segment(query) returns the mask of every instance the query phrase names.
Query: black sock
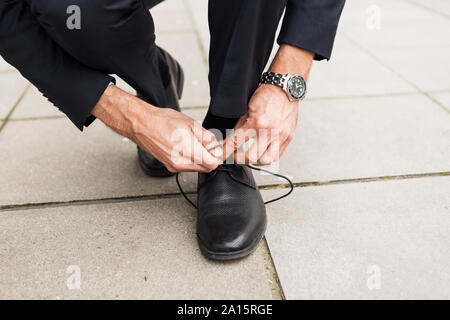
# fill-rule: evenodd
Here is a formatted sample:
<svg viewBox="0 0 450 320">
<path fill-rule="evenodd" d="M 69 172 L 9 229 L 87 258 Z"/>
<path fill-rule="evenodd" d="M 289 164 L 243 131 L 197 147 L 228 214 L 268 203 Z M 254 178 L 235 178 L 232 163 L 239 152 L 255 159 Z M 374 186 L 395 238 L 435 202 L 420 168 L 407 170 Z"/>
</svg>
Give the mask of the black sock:
<svg viewBox="0 0 450 320">
<path fill-rule="evenodd" d="M 222 136 L 223 137 L 217 137 L 218 140 L 224 139 L 226 136 L 226 130 L 229 129 L 233 129 L 239 118 L 227 118 L 216 116 L 212 114 L 211 113 L 209 109 L 208 112 L 202 124 L 205 129 L 214 129 L 219 130 Z"/>
</svg>

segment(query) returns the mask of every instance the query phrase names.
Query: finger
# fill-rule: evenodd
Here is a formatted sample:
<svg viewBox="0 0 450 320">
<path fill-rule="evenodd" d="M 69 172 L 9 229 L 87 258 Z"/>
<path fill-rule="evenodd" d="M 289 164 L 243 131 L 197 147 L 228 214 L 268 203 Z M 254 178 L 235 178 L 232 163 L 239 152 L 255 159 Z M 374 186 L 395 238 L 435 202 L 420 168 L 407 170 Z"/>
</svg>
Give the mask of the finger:
<svg viewBox="0 0 450 320">
<path fill-rule="evenodd" d="M 279 161 L 279 160 L 281 156 L 280 145 L 280 141 L 279 139 L 275 139 L 275 140 L 271 142 L 267 149 L 264 153 L 258 160 L 258 161 L 257 165 L 262 166 L 269 165 L 273 163 L 275 161 Z"/>
<path fill-rule="evenodd" d="M 190 142 L 182 145 L 179 145 L 179 149 L 175 152 L 171 152 L 171 161 L 170 165 L 171 169 L 176 172 L 187 171 L 210 171 L 216 168 L 222 163 L 221 158 L 216 158 L 208 152 L 204 146 L 200 142 L 197 138 L 191 135 Z"/>
<path fill-rule="evenodd" d="M 281 145 L 279 155 L 281 159 L 281 155 L 282 157 L 284 153 L 288 146 L 289 146 L 290 142 L 288 139 L 287 141 L 286 141 Z"/>
<path fill-rule="evenodd" d="M 168 163 L 163 163 L 169 171 L 173 173 L 180 172 L 193 172 L 203 170 L 203 169 L 204 168 L 197 164 L 193 163 L 193 161 L 185 157 L 180 153 L 179 157 L 175 158 L 177 159 L 172 159 L 172 162 Z"/>
<path fill-rule="evenodd" d="M 201 127 L 200 130 L 197 130 L 195 131 L 196 135 L 195 135 L 198 140 L 207 148 L 209 148 L 213 146 L 218 144 L 216 137 L 212 132 Z"/>
<path fill-rule="evenodd" d="M 195 121 L 192 130 L 194 135 L 206 148 L 208 144 L 217 143 L 216 137 L 213 132 L 210 131 L 204 128 L 199 122 Z"/>
<path fill-rule="evenodd" d="M 174 173 L 179 172 L 209 172 L 212 170 L 208 170 L 204 168 L 205 167 L 195 164 L 187 164 L 178 166 L 177 167 L 170 170 L 168 169 L 169 171 Z"/>
<path fill-rule="evenodd" d="M 235 150 L 235 145 L 237 140 L 236 131 L 242 129 L 246 130 L 245 129 L 248 125 L 248 116 L 246 113 L 245 115 L 241 117 L 235 125 L 231 133 L 222 140 L 223 158 L 224 162 Z"/>
<path fill-rule="evenodd" d="M 170 172 L 203 172 L 208 171 L 201 162 L 201 157 L 197 156 L 194 156 L 193 151 L 190 146 L 185 146 L 185 148 L 177 154 L 177 156 L 171 158 L 171 162 L 165 165 Z M 196 143 L 199 144 L 194 147 L 198 149 L 203 148 L 199 142 Z"/>
<path fill-rule="evenodd" d="M 259 158 L 256 164 L 258 166 L 266 166 L 271 164 L 278 159 L 273 155 L 276 153 L 276 149 L 273 144 L 270 144 L 267 149 L 265 153 Z"/>
<path fill-rule="evenodd" d="M 285 152 L 291 141 L 291 139 L 286 139 L 281 145 L 281 147 L 279 141 L 276 141 L 272 143 L 271 144 L 268 148 L 266 152 L 261 158 L 258 164 L 256 165 L 268 165 L 275 161 L 279 161 Z M 276 152 L 277 148 L 280 151 Z"/>
<path fill-rule="evenodd" d="M 236 163 L 241 164 L 257 164 L 258 161 L 265 152 L 270 144 L 269 135 L 267 130 L 260 130 L 253 143 L 250 147 L 248 151 L 241 152 L 239 151 L 235 153 L 235 159 Z M 244 161 L 244 163 L 240 162 Z"/>
<path fill-rule="evenodd" d="M 233 154 L 246 143 L 251 139 L 256 137 L 257 133 L 255 129 L 251 128 L 242 127 L 233 131 L 223 142 L 223 160 L 225 161 L 229 156 Z"/>
<path fill-rule="evenodd" d="M 221 149 L 222 144 L 217 141 L 216 136 L 213 132 L 204 128 L 201 125 L 197 124 L 194 127 L 194 135 L 207 150 L 207 151 L 211 153 L 214 157 L 222 159 L 222 147 Z"/>
<path fill-rule="evenodd" d="M 277 149 L 274 148 L 279 145 L 280 133 L 278 129 L 265 129 L 258 131 L 258 137 L 256 142 L 249 151 L 246 155 L 246 163 L 257 164 L 263 156 L 268 150 L 271 144 L 273 144 L 272 148 L 268 151 L 266 158 Z"/>
<path fill-rule="evenodd" d="M 193 159 L 187 157 L 185 158 L 179 159 L 177 162 L 172 165 L 170 165 L 166 166 L 170 172 L 209 172 L 217 168 L 217 167 L 220 163 L 213 164 L 204 162 L 200 164 L 196 163 L 201 161 L 197 159 L 195 160 L 191 160 Z"/>
<path fill-rule="evenodd" d="M 210 171 L 215 169 L 218 165 L 222 164 L 222 160 L 213 156 L 199 141 L 195 139 L 194 142 L 193 151 L 191 159 L 192 160 L 194 164 L 198 164 L 201 167 L 207 171 Z M 220 151 L 220 148 L 216 149 Z"/>
<path fill-rule="evenodd" d="M 279 157 L 283 156 L 284 153 L 287 148 L 292 141 L 294 137 L 294 135 L 293 134 L 289 134 L 281 144 L 280 148 Z"/>
</svg>

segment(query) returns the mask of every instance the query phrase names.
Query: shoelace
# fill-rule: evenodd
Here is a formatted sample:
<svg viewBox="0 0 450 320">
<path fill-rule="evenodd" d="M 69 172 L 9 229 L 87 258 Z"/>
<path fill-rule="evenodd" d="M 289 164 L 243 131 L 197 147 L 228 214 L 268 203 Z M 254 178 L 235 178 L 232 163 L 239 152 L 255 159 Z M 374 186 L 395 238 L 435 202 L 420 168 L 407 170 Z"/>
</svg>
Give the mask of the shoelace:
<svg viewBox="0 0 450 320">
<path fill-rule="evenodd" d="M 294 188 L 294 186 L 291 180 L 287 177 L 283 175 L 275 173 L 265 169 L 248 165 L 246 166 L 250 168 L 250 169 L 258 171 L 265 172 L 274 176 L 279 177 L 286 180 L 289 184 L 290 186 L 290 190 L 285 194 L 279 197 L 272 199 L 268 201 L 264 202 L 265 205 L 279 200 L 286 197 L 292 193 Z M 197 209 L 197 205 L 188 197 L 182 188 L 180 183 L 179 180 L 179 173 L 177 173 L 176 176 L 176 182 L 179 189 L 184 198 L 196 209 Z M 228 168 L 223 166 L 220 166 L 214 170 L 218 171 L 229 172 L 232 171 Z"/>
</svg>

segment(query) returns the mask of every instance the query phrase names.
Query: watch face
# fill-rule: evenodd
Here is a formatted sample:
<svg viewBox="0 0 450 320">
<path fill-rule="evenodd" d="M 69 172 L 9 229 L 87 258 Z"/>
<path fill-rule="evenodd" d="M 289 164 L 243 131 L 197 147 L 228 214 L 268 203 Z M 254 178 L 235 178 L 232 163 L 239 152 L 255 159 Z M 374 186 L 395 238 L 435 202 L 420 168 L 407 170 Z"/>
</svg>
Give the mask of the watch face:
<svg viewBox="0 0 450 320">
<path fill-rule="evenodd" d="M 288 83 L 288 89 L 291 96 L 295 99 L 300 99 L 305 95 L 306 91 L 306 86 L 305 82 L 302 77 L 301 77 L 297 75 L 291 78 Z"/>
</svg>

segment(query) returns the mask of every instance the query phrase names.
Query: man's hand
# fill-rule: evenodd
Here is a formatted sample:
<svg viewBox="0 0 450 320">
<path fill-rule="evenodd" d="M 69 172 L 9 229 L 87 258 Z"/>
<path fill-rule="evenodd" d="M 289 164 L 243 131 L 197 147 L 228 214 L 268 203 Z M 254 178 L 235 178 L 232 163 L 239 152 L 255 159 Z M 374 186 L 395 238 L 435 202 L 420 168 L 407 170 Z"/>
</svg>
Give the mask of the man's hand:
<svg viewBox="0 0 450 320">
<path fill-rule="evenodd" d="M 234 152 L 235 162 L 240 164 L 244 163 L 248 163 L 260 165 L 269 165 L 274 161 L 278 161 L 293 138 L 298 118 L 298 101 L 291 102 L 284 91 L 279 87 L 268 84 L 261 84 L 253 95 L 249 103 L 247 112 L 237 123 L 232 134 L 224 141 L 224 159 Z M 269 69 L 270 71 L 282 74 L 299 74 L 307 80 L 314 56 L 314 53 L 286 44 L 282 44 L 279 49 L 276 56 Z M 253 137 L 253 142 L 247 151 L 240 152 L 235 151 L 246 142 Z"/>
<path fill-rule="evenodd" d="M 279 88 L 275 86 L 267 84 L 262 84 L 254 93 L 249 103 L 247 112 L 244 116 L 240 118 L 234 129 L 234 131 L 226 140 L 226 150 L 234 150 L 250 139 L 254 139 L 252 144 L 247 151 L 235 153 L 235 162 L 240 163 L 248 163 L 260 165 L 269 165 L 274 161 L 278 161 L 292 139 L 293 138 L 298 116 L 298 102 L 290 102 L 285 93 Z"/>
<path fill-rule="evenodd" d="M 215 149 L 211 154 L 206 150 L 218 144 L 214 135 L 190 118 L 180 112 L 167 108 L 157 108 L 125 92 L 111 84 L 106 90 L 91 113 L 118 133 L 130 139 L 145 151 L 151 154 L 164 164 L 170 172 L 189 171 L 211 172 L 222 162 L 216 158 L 222 158 L 221 149 Z"/>
</svg>

